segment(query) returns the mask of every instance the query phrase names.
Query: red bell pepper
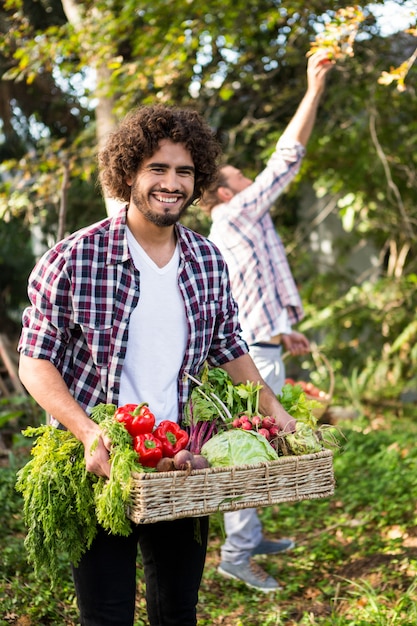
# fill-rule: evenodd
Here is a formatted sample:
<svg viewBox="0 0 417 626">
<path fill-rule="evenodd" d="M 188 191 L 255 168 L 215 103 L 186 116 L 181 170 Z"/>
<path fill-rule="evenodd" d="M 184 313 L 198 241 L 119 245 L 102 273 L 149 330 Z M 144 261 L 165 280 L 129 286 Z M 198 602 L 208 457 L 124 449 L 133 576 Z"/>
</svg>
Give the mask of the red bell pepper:
<svg viewBox="0 0 417 626">
<path fill-rule="evenodd" d="M 123 425 L 132 437 L 145 433 L 151 433 L 155 425 L 155 417 L 148 407 L 147 403 L 142 403 L 140 404 L 127 404 L 118 408 L 115 413 L 114 418 Z"/>
<path fill-rule="evenodd" d="M 179 451 L 185 448 L 188 442 L 189 436 L 185 430 L 182 430 L 178 424 L 169 420 L 163 420 L 158 426 L 153 433 L 162 443 L 164 456 L 168 457 L 172 457 Z"/>
<path fill-rule="evenodd" d="M 133 447 L 137 454 L 138 454 L 139 462 L 142 466 L 155 468 L 162 456 L 163 456 L 163 449 L 161 441 L 151 433 L 143 433 L 133 437 Z"/>
</svg>

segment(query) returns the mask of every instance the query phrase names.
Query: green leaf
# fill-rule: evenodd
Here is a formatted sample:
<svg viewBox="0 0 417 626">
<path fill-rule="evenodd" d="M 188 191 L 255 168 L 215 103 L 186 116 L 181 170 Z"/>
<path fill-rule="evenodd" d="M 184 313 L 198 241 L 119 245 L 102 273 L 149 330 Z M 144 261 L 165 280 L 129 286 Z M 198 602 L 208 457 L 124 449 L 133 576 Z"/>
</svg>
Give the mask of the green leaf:
<svg viewBox="0 0 417 626">
<path fill-rule="evenodd" d="M 130 504 L 132 472 L 141 470 L 137 455 L 133 449 L 131 437 L 122 424 L 114 420 L 115 405 L 96 405 L 92 412 L 93 418 L 113 441 L 110 456 L 112 467 L 109 479 L 100 478 L 86 470 L 83 445 L 68 431 L 46 426 L 25 429 L 24 435 L 37 438 L 32 450 L 32 458 L 17 474 L 16 490 L 22 493 L 24 504 L 24 520 L 28 529 L 25 544 L 30 559 L 38 576 L 43 568 L 49 573 L 53 585 L 57 583 L 56 574 L 61 554 L 67 554 L 71 562 L 77 564 L 82 555 L 89 547 L 96 534 L 98 523 L 111 533 L 127 536 L 131 531 L 131 526 L 126 514 L 126 508 Z"/>
</svg>

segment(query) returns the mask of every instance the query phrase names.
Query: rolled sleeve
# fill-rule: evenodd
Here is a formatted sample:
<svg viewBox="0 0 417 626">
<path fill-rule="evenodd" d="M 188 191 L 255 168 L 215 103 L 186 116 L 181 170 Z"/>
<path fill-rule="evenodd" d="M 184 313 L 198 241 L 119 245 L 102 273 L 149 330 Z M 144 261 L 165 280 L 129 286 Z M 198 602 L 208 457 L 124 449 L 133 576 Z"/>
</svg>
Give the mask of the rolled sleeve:
<svg viewBox="0 0 417 626">
<path fill-rule="evenodd" d="M 57 365 L 61 357 L 66 345 L 60 333 L 49 323 L 47 319 L 43 316 L 33 307 L 29 307 L 24 311 L 22 320 L 23 324 L 18 346 L 18 351 L 23 354 L 30 357 L 48 360 Z"/>
</svg>

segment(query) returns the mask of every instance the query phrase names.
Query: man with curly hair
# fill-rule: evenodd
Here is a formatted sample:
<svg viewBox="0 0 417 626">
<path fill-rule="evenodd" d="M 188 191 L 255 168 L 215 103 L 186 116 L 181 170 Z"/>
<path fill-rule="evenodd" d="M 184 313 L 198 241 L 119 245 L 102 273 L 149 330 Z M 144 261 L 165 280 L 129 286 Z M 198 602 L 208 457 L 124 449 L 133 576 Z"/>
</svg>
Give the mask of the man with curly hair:
<svg viewBox="0 0 417 626">
<path fill-rule="evenodd" d="M 109 476 L 109 441 L 88 415 L 97 403 L 125 404 L 147 402 L 158 420 L 180 422 L 191 387 L 186 372 L 197 376 L 206 360 L 211 366 L 224 368 L 235 383 L 250 381 L 263 383 L 240 334 L 236 302 L 232 299 L 227 267 L 217 248 L 208 240 L 178 223 L 187 207 L 214 181 L 220 149 L 213 133 L 200 115 L 193 111 L 156 105 L 137 109 L 125 118 L 99 154 L 101 182 L 107 195 L 127 204 L 116 214 L 68 236 L 43 255 L 29 278 L 30 305 L 24 312 L 20 343 L 20 377 L 30 394 L 49 413 L 55 426 L 69 429 L 84 445 L 87 470 L 99 476 Z M 78 565 L 72 567 L 82 626 L 132 626 L 134 622 L 137 548 L 139 543 L 146 585 L 147 610 L 150 626 L 195 626 L 198 595 L 205 560 L 208 532 L 208 517 L 202 517 L 135 525 L 128 537 L 115 536 L 100 530 Z M 295 423 L 266 384 L 261 391 L 261 411 L 275 415 L 281 428 L 293 431 Z"/>
</svg>

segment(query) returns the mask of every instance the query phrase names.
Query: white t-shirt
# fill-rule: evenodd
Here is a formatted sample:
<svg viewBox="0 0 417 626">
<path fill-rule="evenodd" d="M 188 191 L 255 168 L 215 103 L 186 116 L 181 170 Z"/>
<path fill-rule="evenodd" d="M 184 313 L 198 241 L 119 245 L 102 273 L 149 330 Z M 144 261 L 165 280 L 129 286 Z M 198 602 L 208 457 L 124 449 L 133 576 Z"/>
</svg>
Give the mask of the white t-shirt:
<svg viewBox="0 0 417 626">
<path fill-rule="evenodd" d="M 140 271 L 140 295 L 138 304 L 130 319 L 127 351 L 122 371 L 119 401 L 120 406 L 129 403 L 147 402 L 158 423 L 164 420 L 178 421 L 178 373 L 184 357 L 188 333 L 184 302 L 178 284 L 179 249 L 177 245 L 173 256 L 166 266 L 161 268 L 156 265 L 128 230 L 128 244 L 135 266 Z"/>
</svg>

